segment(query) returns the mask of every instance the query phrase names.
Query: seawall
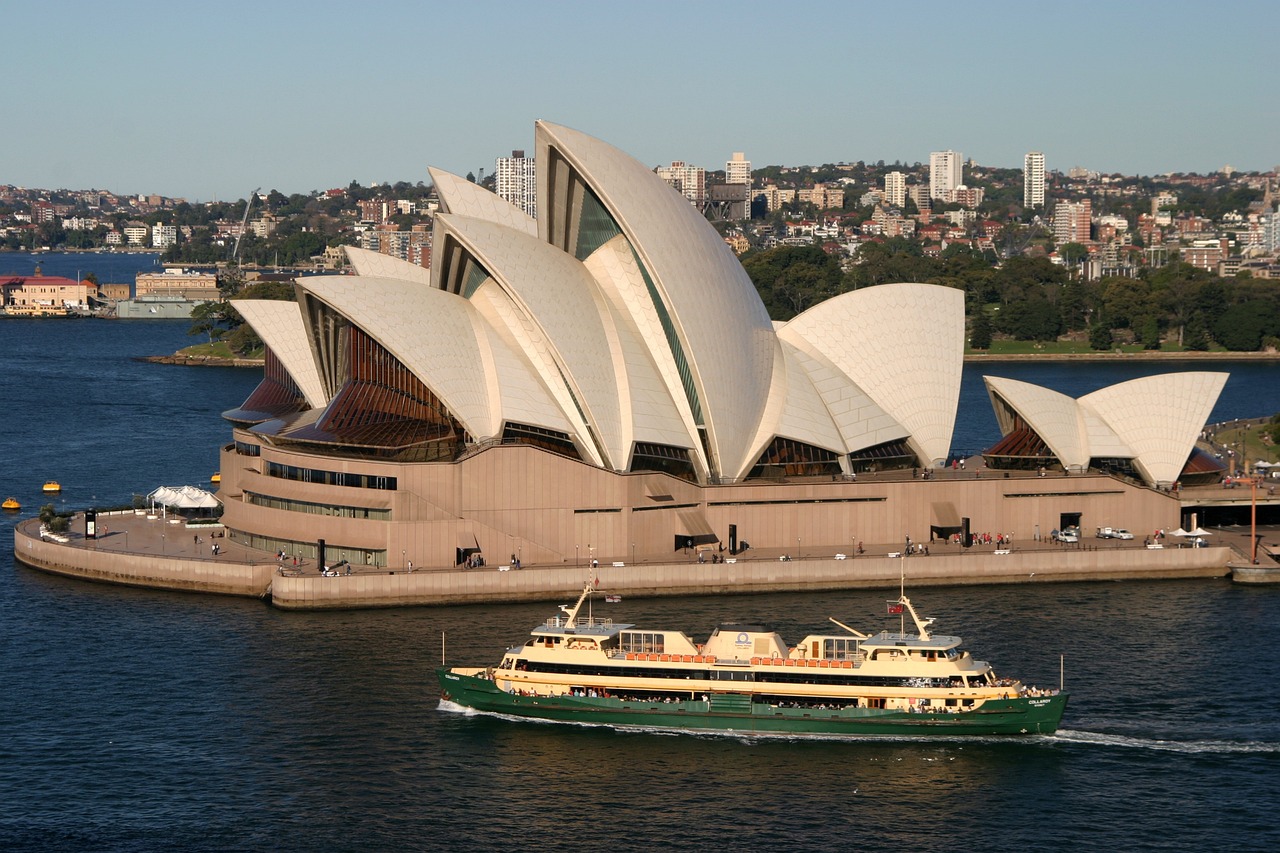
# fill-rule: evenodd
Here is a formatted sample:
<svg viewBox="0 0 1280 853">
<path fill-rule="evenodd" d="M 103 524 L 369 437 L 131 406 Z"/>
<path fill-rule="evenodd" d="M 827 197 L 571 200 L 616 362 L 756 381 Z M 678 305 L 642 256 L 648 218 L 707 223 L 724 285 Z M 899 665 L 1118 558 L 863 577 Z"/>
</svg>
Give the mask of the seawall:
<svg viewBox="0 0 1280 853">
<path fill-rule="evenodd" d="M 903 566 L 900 559 L 864 555 L 855 559 L 757 560 L 715 564 L 681 563 L 599 567 L 600 592 L 646 597 L 832 590 L 858 588 L 897 588 L 904 567 L 911 586 L 1226 577 L 1232 550 L 1224 547 L 1151 550 L 1140 548 L 1087 551 L 1031 551 L 997 555 L 991 552 L 908 558 Z M 272 583 L 272 604 L 283 609 L 320 609 L 538 601 L 571 598 L 580 592 L 589 572 L 585 567 L 557 567 L 502 571 L 485 570 L 405 572 L 328 577 L 315 574 L 277 576 Z"/>
<path fill-rule="evenodd" d="M 273 562 L 246 562 L 188 558 L 143 552 L 108 551 L 89 546 L 83 538 L 64 543 L 39 537 L 39 521 L 35 520 L 18 525 L 14 531 L 14 555 L 16 560 L 32 568 L 51 573 L 93 581 L 156 589 L 186 591 L 263 598 L 269 594 L 273 574 L 278 566 Z"/>
<path fill-rule="evenodd" d="M 362 571 L 334 577 L 282 568 L 268 556 L 248 560 L 238 545 L 219 558 L 168 554 L 105 545 L 73 536 L 62 542 L 40 537 L 38 520 L 29 520 L 15 527 L 14 555 L 18 561 L 34 569 L 80 579 L 147 588 L 267 598 L 278 608 L 294 610 L 345 609 L 557 600 L 576 597 L 590 573 L 586 566 L 540 566 L 508 571 L 487 569 L 431 569 L 412 572 Z M 902 559 L 870 554 L 849 559 L 813 558 L 784 561 L 763 558 L 720 563 L 644 563 L 636 565 L 603 565 L 597 570 L 600 592 L 645 597 L 734 594 L 895 587 L 904 568 L 911 587 L 927 586 L 1115 580 L 1147 580 L 1227 576 L 1233 552 L 1227 547 L 1149 549 L 1139 546 L 1090 549 L 1042 548 L 998 554 L 988 549 Z M 171 530 L 170 551 L 187 531 Z"/>
</svg>

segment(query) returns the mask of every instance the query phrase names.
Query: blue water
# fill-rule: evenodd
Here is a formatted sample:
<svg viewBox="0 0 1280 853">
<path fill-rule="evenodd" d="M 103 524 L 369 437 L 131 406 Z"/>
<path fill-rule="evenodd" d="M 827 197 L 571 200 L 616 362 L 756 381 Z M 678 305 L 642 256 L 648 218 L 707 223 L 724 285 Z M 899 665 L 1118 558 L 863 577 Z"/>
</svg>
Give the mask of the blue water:
<svg viewBox="0 0 1280 853">
<path fill-rule="evenodd" d="M 55 252 L 35 254 L 26 252 L 0 252 L 0 277 L 11 275 L 30 276 L 39 268 L 43 275 L 64 277 L 79 281 L 90 273 L 95 275 L 100 283 L 126 283 L 133 284 L 138 272 L 159 271 L 159 255 L 154 253 L 92 252 Z"/>
<path fill-rule="evenodd" d="M 118 588 L 43 575 L 11 563 L 13 516 L 0 516 L 0 804 L 0 850 L 539 850 L 548 849 L 833 850 L 837 849 L 1152 850 L 1275 849 L 1280 842 L 1275 783 L 1280 776 L 1280 660 L 1267 642 L 1280 618 L 1280 590 L 1242 588 L 1221 580 L 919 590 L 915 602 L 1002 673 L 1056 685 L 1062 654 L 1071 701 L 1059 736 L 1013 741 L 897 742 L 782 740 L 641 733 L 515 722 L 441 711 L 433 675 L 445 633 L 450 663 L 488 664 L 555 609 L 547 604 L 297 614 L 279 612 L 255 601 Z M 70 320 L 0 320 L 0 398 L 6 406 L 0 493 L 17 495 L 32 515 L 49 476 L 65 485 L 60 507 L 117 502 L 161 484 L 206 483 L 231 432 L 217 414 L 240 403 L 259 379 L 255 371 L 147 365 L 131 357 L 170 352 L 189 342 L 185 322 Z M 863 629 L 880 628 L 884 593 L 880 591 L 627 601 L 607 607 L 616 619 L 684 630 L 701 638 L 718 622 L 771 620 L 793 642 L 833 616 Z M 1276 406 L 1273 368 L 1247 363 L 1218 368 L 1237 372 L 1219 408 L 1230 416 L 1270 414 Z M 1118 379 L 1094 365 L 985 366 L 987 371 L 1042 382 L 1074 395 Z M 960 419 L 978 447 L 996 430 L 975 425 L 990 409 L 971 369 L 963 393 L 985 407 Z"/>
</svg>

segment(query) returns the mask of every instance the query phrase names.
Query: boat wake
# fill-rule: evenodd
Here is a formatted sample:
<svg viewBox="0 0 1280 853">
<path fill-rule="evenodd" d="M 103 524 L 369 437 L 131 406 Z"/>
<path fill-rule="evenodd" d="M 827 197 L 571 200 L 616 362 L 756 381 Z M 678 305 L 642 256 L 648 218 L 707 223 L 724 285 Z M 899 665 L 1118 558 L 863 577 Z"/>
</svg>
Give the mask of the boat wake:
<svg viewBox="0 0 1280 853">
<path fill-rule="evenodd" d="M 1134 737 L 1122 735 L 1060 729 L 1056 734 L 1045 737 L 1047 741 L 1075 744 L 1082 744 L 1120 748 L 1130 748 L 1190 754 L 1280 754 L 1280 743 L 1256 741 L 1194 740 L 1172 740 Z"/>
</svg>

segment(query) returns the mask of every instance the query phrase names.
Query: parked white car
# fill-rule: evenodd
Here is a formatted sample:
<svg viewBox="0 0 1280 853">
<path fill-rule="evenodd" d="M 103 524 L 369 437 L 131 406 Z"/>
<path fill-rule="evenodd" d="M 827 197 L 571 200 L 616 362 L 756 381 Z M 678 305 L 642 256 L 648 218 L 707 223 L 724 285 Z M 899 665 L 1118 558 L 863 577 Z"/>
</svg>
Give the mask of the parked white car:
<svg viewBox="0 0 1280 853">
<path fill-rule="evenodd" d="M 1130 540 L 1134 539 L 1134 535 L 1126 529 L 1119 528 L 1113 530 L 1111 536 L 1113 538 L 1125 540 Z"/>
</svg>

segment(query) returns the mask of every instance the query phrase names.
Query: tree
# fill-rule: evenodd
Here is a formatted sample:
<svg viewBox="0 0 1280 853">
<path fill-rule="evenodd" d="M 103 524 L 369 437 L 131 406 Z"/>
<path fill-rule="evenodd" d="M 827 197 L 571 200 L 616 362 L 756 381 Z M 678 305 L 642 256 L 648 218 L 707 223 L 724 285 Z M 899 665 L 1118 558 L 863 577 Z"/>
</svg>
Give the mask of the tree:
<svg viewBox="0 0 1280 853">
<path fill-rule="evenodd" d="M 1085 246 L 1077 242 L 1070 242 L 1062 244 L 1058 249 L 1058 253 L 1061 259 L 1066 263 L 1068 267 L 1073 269 L 1079 265 L 1088 255 L 1088 251 Z"/>
<path fill-rule="evenodd" d="M 1229 351 L 1257 351 L 1269 327 L 1268 322 L 1270 318 L 1266 312 L 1267 305 L 1258 300 L 1252 300 L 1231 306 L 1220 316 L 1214 326 L 1214 335 Z"/>
<path fill-rule="evenodd" d="M 987 350 L 991 347 L 993 329 L 990 318 L 986 312 L 980 309 L 976 313 L 973 320 L 970 335 L 970 345 L 973 350 Z"/>
<path fill-rule="evenodd" d="M 1111 328 L 1106 324 L 1102 322 L 1096 322 L 1091 326 L 1089 334 L 1089 344 L 1092 349 L 1100 351 L 1112 349 L 1113 344 L 1113 336 Z"/>
<path fill-rule="evenodd" d="M 1032 290 L 1027 297 L 1003 308 L 1000 313 L 999 325 L 1001 330 L 1019 340 L 1051 341 L 1056 340 L 1062 329 L 1061 319 L 1057 309 L 1039 290 Z"/>
</svg>

